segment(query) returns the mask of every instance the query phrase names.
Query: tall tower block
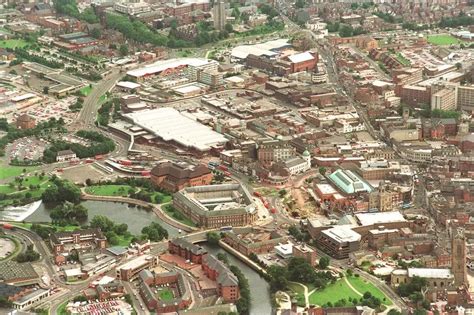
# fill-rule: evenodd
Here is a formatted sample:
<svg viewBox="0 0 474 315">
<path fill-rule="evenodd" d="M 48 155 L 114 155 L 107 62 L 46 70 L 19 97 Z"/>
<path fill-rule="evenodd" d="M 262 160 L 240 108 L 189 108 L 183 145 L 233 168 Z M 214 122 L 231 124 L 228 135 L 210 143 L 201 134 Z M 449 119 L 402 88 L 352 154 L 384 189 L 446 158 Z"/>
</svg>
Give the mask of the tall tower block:
<svg viewBox="0 0 474 315">
<path fill-rule="evenodd" d="M 467 276 L 466 255 L 466 249 L 465 238 L 463 229 L 458 228 L 454 231 L 452 239 L 452 250 L 451 254 L 452 258 L 452 271 L 454 275 L 454 283 L 457 288 L 464 285 L 468 286 Z"/>
</svg>

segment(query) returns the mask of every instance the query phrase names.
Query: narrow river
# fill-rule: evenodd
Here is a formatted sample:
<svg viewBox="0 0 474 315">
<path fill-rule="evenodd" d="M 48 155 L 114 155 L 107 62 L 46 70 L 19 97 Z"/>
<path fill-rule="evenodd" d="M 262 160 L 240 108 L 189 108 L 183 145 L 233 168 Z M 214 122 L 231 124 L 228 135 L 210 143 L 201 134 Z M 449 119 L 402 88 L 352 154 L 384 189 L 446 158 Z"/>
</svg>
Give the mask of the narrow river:
<svg viewBox="0 0 474 315">
<path fill-rule="evenodd" d="M 206 243 L 199 244 L 207 249 L 209 253 L 216 255 L 219 253 L 223 253 L 227 255 L 229 260 L 230 264 L 237 266 L 244 274 L 248 280 L 250 289 L 251 297 L 250 315 L 271 315 L 272 311 L 271 300 L 269 288 L 269 284 L 255 271 L 242 262 L 237 258 L 231 254 L 219 247 L 211 246 Z"/>
</svg>

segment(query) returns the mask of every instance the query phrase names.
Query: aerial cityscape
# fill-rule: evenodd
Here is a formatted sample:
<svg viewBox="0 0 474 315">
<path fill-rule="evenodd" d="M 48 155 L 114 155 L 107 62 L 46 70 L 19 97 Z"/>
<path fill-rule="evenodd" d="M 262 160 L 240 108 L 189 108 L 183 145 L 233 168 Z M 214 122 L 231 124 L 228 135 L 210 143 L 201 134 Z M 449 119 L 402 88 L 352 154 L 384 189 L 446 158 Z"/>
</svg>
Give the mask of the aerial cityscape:
<svg viewBox="0 0 474 315">
<path fill-rule="evenodd" d="M 183 315 L 474 315 L 474 0 L 88 0 L 9 0 L 0 2 L 0 315 L 108 315 L 178 314 Z"/>
</svg>

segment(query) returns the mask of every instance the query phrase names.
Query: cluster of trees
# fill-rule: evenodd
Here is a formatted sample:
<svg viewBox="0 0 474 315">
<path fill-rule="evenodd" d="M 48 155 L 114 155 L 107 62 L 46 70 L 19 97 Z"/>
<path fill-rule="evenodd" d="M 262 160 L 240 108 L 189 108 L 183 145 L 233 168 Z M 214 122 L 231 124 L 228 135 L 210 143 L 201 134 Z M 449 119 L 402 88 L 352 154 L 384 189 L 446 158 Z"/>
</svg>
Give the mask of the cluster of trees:
<svg viewBox="0 0 474 315">
<path fill-rule="evenodd" d="M 209 244 L 214 245 L 218 245 L 219 242 L 221 238 L 221 236 L 218 232 L 212 231 L 206 233 L 207 241 Z"/>
<path fill-rule="evenodd" d="M 54 2 L 54 7 L 57 13 L 66 15 L 71 16 L 84 21 L 88 23 L 98 23 L 99 21 L 98 17 L 97 17 L 92 8 L 87 8 L 81 13 L 78 8 L 76 0 L 58 0 Z"/>
<path fill-rule="evenodd" d="M 382 19 L 386 22 L 388 23 L 392 23 L 392 24 L 401 22 L 401 20 L 393 15 L 389 13 L 379 12 L 375 12 L 374 15 L 375 15 Z"/>
<path fill-rule="evenodd" d="M 397 290 L 398 294 L 402 297 L 408 297 L 414 304 L 419 305 L 426 309 L 429 309 L 430 305 L 428 301 L 424 299 L 422 291 L 427 285 L 426 279 L 418 277 L 413 277 L 409 283 L 403 283 L 398 286 Z"/>
<path fill-rule="evenodd" d="M 287 286 L 289 281 L 305 283 L 312 283 L 316 286 L 314 287 L 324 289 L 330 282 L 337 281 L 329 271 L 316 271 L 303 257 L 292 257 L 289 261 L 288 265 L 284 267 L 276 265 L 269 266 L 267 270 L 270 287 L 273 292 L 280 290 L 284 290 Z M 329 259 L 326 257 L 321 257 L 319 264 L 320 268 L 325 267 L 326 269 L 329 264 Z"/>
<path fill-rule="evenodd" d="M 43 239 L 45 240 L 48 239 L 50 234 L 56 232 L 56 228 L 53 226 L 39 225 L 41 224 L 33 223 L 30 229 L 37 234 Z"/>
<path fill-rule="evenodd" d="M 365 2 L 361 4 L 355 3 L 351 3 L 351 9 L 355 10 L 359 8 L 366 9 L 370 8 L 371 7 L 376 5 L 372 2 Z"/>
<path fill-rule="evenodd" d="M 77 224 L 80 222 L 84 222 L 88 217 L 88 209 L 83 206 L 79 204 L 74 204 L 70 202 L 65 202 L 57 206 L 50 212 L 50 216 L 52 220 L 53 224 L 63 225 L 61 226 L 68 225 Z"/>
<path fill-rule="evenodd" d="M 162 227 L 159 223 L 153 222 L 148 226 L 144 227 L 141 232 L 142 232 L 142 238 L 145 238 L 151 240 L 149 241 L 157 242 L 168 238 L 168 231 Z"/>
<path fill-rule="evenodd" d="M 92 70 L 86 71 L 83 70 L 81 66 L 81 70 L 77 69 L 79 68 L 72 67 L 68 67 L 67 69 L 66 67 L 66 71 L 70 73 L 83 78 L 90 81 L 98 81 L 102 79 L 102 76 L 97 72 Z"/>
<path fill-rule="evenodd" d="M 44 65 L 48 67 L 57 69 L 65 67 L 64 66 L 64 64 L 60 62 L 53 60 L 48 59 L 44 57 L 33 54 L 30 53 L 31 50 L 18 47 L 14 49 L 14 52 L 19 63 L 20 63 L 24 60 L 26 60 Z"/>
<path fill-rule="evenodd" d="M 129 238 L 132 236 L 128 229 L 128 225 L 123 223 L 124 224 L 117 224 L 112 221 L 106 216 L 98 215 L 93 218 L 90 222 L 90 226 L 94 228 L 100 228 L 107 238 L 108 243 L 111 245 L 118 245 L 120 241 L 120 236 L 125 238 Z"/>
<path fill-rule="evenodd" d="M 197 23 L 198 34 L 194 41 L 194 45 L 200 46 L 204 45 L 208 43 L 213 43 L 223 39 L 228 38 L 229 33 L 233 32 L 232 24 L 228 23 L 225 26 L 225 30 L 220 32 L 213 30 L 209 22 L 202 21 Z M 170 35 L 174 34 L 171 31 Z"/>
<path fill-rule="evenodd" d="M 50 185 L 43 193 L 41 197 L 45 203 L 56 203 L 69 202 L 77 205 L 80 201 L 81 192 L 79 188 L 74 184 L 66 180 L 62 180 L 56 177 L 53 177 Z"/>
<path fill-rule="evenodd" d="M 107 126 L 110 120 L 110 115 L 113 108 L 113 118 L 115 119 L 118 114 L 120 110 L 120 102 L 118 98 L 112 98 L 114 99 L 109 100 L 102 105 L 99 109 L 98 111 L 97 124 L 101 126 Z"/>
<path fill-rule="evenodd" d="M 18 254 L 16 257 L 16 261 L 20 263 L 27 262 L 33 262 L 39 260 L 40 256 L 40 254 L 35 251 L 32 244 L 30 244 L 29 246 L 28 244 L 26 251 L 23 253 Z"/>
<path fill-rule="evenodd" d="M 59 120 L 52 118 L 45 122 L 38 123 L 35 128 L 27 129 L 18 129 L 13 125 L 9 125 L 3 117 L 0 121 L 0 129 L 8 133 L 0 139 L 0 156 L 4 156 L 5 154 L 4 150 L 7 144 L 24 137 L 37 136 L 45 134 L 48 134 L 52 131 L 60 132 L 64 130 L 64 121 L 61 117 Z"/>
<path fill-rule="evenodd" d="M 247 279 L 240 269 L 236 265 L 231 265 L 229 268 L 236 277 L 237 277 L 239 285 L 240 293 L 240 299 L 236 302 L 236 306 L 239 314 L 244 315 L 250 314 L 250 308 L 251 300 L 250 293 L 249 284 Z"/>
<path fill-rule="evenodd" d="M 285 25 L 283 22 L 279 21 L 276 19 L 271 19 L 273 20 L 269 20 L 266 24 L 257 26 L 254 28 L 250 30 L 240 34 L 241 36 L 260 35 L 281 31 L 284 29 Z"/>
<path fill-rule="evenodd" d="M 328 303 L 323 306 L 325 307 L 343 307 L 351 305 L 358 306 L 367 306 L 374 309 L 378 309 L 382 305 L 382 301 L 378 298 L 372 295 L 370 292 L 366 291 L 360 299 L 354 298 L 349 297 L 347 300 L 343 298 L 339 300 L 334 303 L 328 302 Z"/>
<path fill-rule="evenodd" d="M 86 158 L 96 156 L 94 155 L 106 154 L 114 150 L 115 150 L 115 144 L 113 140 L 95 131 L 88 131 L 82 130 L 75 133 L 80 137 L 92 141 L 92 144 L 89 146 L 85 146 L 81 144 L 77 143 L 72 143 L 61 140 L 52 141 L 52 145 L 43 152 L 43 161 L 47 163 L 52 163 L 56 161 L 56 157 L 58 152 L 64 150 L 71 150 L 76 154 L 78 158 Z"/>
<path fill-rule="evenodd" d="M 279 15 L 279 13 L 275 8 L 275 7 L 266 3 L 263 3 L 258 9 L 260 12 L 268 16 L 268 20 L 272 20 L 275 17 Z"/>
<path fill-rule="evenodd" d="M 73 112 L 78 112 L 82 109 L 83 105 L 83 100 L 80 98 L 78 98 L 76 102 L 76 103 L 73 104 L 69 106 L 69 109 Z"/>
<path fill-rule="evenodd" d="M 420 24 L 422 25 L 412 22 L 406 22 L 402 23 L 403 30 L 404 29 L 415 31 L 420 31 L 425 30 L 431 28 L 430 25 L 424 24 Z"/>
<path fill-rule="evenodd" d="M 295 225 L 293 225 L 288 228 L 288 230 L 289 234 L 299 241 L 305 241 L 305 242 L 309 241 L 311 237 L 310 236 L 306 231 L 304 232 L 303 232 Z"/>
<path fill-rule="evenodd" d="M 331 23 L 333 22 L 328 22 L 327 25 L 328 32 L 332 32 L 333 33 L 338 32 L 340 37 L 348 37 L 355 36 L 367 33 L 367 31 L 366 31 L 360 27 L 354 28 L 350 25 L 337 22 Z"/>
<path fill-rule="evenodd" d="M 106 26 L 109 28 L 114 29 L 118 31 L 123 34 L 127 38 L 133 40 L 139 43 L 150 43 L 157 46 L 166 46 L 168 42 L 168 38 L 165 36 L 155 32 L 149 29 L 147 25 L 137 20 L 132 22 L 128 17 L 121 15 L 111 13 L 107 13 L 106 18 Z"/>
<path fill-rule="evenodd" d="M 462 12 L 456 17 L 448 18 L 444 18 L 439 22 L 439 26 L 442 27 L 450 27 L 452 28 L 461 26 L 465 26 L 474 25 L 474 17 L 466 15 L 466 14 Z"/>
</svg>

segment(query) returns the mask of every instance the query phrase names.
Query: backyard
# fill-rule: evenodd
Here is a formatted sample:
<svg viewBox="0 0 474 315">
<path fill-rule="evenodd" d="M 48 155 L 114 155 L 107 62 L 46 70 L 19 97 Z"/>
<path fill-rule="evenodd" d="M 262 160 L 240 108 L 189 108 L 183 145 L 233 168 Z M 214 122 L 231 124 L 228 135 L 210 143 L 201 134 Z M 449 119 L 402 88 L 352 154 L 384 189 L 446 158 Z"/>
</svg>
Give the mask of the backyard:
<svg viewBox="0 0 474 315">
<path fill-rule="evenodd" d="M 441 34 L 443 35 L 431 35 L 427 37 L 428 42 L 432 44 L 441 46 L 448 45 L 457 44 L 462 43 L 462 41 L 450 35 L 446 34 Z"/>
</svg>

